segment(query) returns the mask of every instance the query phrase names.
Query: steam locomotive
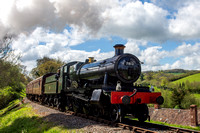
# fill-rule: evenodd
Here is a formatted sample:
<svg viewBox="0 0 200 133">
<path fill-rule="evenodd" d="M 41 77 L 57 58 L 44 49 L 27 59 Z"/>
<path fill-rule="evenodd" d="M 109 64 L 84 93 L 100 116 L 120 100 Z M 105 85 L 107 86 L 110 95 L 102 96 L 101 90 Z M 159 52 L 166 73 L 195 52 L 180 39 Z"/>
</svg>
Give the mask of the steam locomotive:
<svg viewBox="0 0 200 133">
<path fill-rule="evenodd" d="M 114 45 L 115 51 L 114 57 L 99 61 L 94 60 L 93 56 L 88 58 L 85 62 L 81 62 L 77 61 L 67 63 L 60 68 L 57 73 L 49 73 L 30 82 L 27 86 L 26 93 L 28 98 L 50 106 L 56 106 L 58 109 L 63 110 L 67 109 L 72 110 L 76 112 L 81 112 L 89 115 L 93 115 L 97 117 L 104 117 L 109 119 L 114 122 L 118 121 L 122 121 L 125 115 L 131 114 L 137 118 L 142 122 L 148 119 L 149 115 L 147 104 L 163 104 L 164 100 L 160 93 L 152 92 L 151 88 L 148 87 L 136 86 L 133 84 L 139 77 L 141 73 L 141 63 L 137 57 L 131 54 L 125 54 L 124 51 L 125 46 L 121 44 Z"/>
</svg>

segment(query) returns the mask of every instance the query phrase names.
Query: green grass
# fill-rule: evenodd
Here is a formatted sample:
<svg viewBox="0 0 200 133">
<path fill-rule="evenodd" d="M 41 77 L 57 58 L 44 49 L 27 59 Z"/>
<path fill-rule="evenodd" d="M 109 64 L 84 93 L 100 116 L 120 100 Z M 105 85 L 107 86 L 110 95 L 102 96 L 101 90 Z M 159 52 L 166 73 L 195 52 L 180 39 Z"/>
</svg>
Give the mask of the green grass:
<svg viewBox="0 0 200 133">
<path fill-rule="evenodd" d="M 174 124 L 170 124 L 163 122 L 156 121 L 150 120 L 151 121 L 146 120 L 145 122 L 157 124 L 164 125 L 168 126 L 181 128 L 186 129 L 195 130 L 200 131 L 200 127 L 194 127 L 179 125 Z M 131 118 L 129 119 L 137 120 L 138 122 L 138 119 L 136 118 Z M 128 118 L 130 117 L 125 117 Z"/>
<path fill-rule="evenodd" d="M 199 104 L 200 106 L 200 94 L 192 94 L 193 97 L 194 95 L 194 97 L 197 101 Z M 197 105 L 198 105 L 198 104 L 197 103 Z"/>
<path fill-rule="evenodd" d="M 9 105 L 5 108 L 1 110 L 0 111 L 0 116 L 4 114 L 10 110 L 15 107 L 15 106 L 20 104 L 20 100 L 18 99 L 16 100 L 15 100 L 9 103 Z"/>
<path fill-rule="evenodd" d="M 200 100 L 200 94 L 192 94 L 195 98 Z"/>
<path fill-rule="evenodd" d="M 185 73 L 169 73 L 175 75 L 180 75 Z"/>
<path fill-rule="evenodd" d="M 41 117 L 36 114 L 32 108 L 28 105 L 20 105 L 20 106 L 7 112 L 0 115 L 0 133 L 44 133 L 57 133 L 76 132 L 81 132 L 81 130 L 72 129 L 68 129 L 65 127 L 48 122 L 44 121 Z M 6 112 L 4 111 L 8 109 L 3 110 L 0 110 L 0 112 Z"/>
<path fill-rule="evenodd" d="M 175 84 L 185 82 L 187 81 L 192 82 L 196 82 L 194 81 L 199 82 L 200 82 L 200 73 L 196 73 L 198 74 L 191 75 L 186 77 L 172 82 L 173 83 Z"/>
<path fill-rule="evenodd" d="M 155 86 L 154 87 L 154 92 L 161 92 L 161 89 Z"/>
<path fill-rule="evenodd" d="M 193 127 L 180 125 L 170 124 L 162 122 L 154 121 L 151 120 L 150 123 L 158 124 L 163 125 L 174 127 L 182 128 L 187 129 L 196 130 L 200 131 L 200 127 Z M 148 122 L 147 120 L 146 122 Z"/>
</svg>

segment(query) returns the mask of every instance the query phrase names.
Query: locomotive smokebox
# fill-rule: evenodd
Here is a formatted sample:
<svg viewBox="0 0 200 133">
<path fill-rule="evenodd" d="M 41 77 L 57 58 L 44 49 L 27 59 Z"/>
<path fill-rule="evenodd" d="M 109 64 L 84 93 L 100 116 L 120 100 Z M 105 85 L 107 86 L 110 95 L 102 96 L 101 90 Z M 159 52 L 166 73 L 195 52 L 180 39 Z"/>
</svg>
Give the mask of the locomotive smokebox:
<svg viewBox="0 0 200 133">
<path fill-rule="evenodd" d="M 124 50 L 125 46 L 122 44 L 117 44 L 114 46 L 115 50 L 115 56 L 121 55 L 124 54 Z"/>
</svg>

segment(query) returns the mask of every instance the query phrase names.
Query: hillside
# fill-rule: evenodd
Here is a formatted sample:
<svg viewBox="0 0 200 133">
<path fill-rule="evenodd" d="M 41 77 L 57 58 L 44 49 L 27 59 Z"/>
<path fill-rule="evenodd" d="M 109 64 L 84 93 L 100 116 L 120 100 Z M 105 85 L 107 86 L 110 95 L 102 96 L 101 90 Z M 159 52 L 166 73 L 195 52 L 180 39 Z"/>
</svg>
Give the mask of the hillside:
<svg viewBox="0 0 200 133">
<path fill-rule="evenodd" d="M 174 84 L 180 83 L 188 81 L 191 83 L 192 82 L 200 82 L 200 73 L 196 73 L 198 74 L 191 75 L 180 79 L 172 82 Z"/>
</svg>

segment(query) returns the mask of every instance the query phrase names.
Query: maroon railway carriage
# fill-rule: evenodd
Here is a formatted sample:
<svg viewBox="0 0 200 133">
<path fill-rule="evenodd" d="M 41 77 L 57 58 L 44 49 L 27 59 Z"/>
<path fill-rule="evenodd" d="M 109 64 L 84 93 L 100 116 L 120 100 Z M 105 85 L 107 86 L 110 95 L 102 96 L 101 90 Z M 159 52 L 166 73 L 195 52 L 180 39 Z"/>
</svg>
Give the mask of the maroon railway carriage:
<svg viewBox="0 0 200 133">
<path fill-rule="evenodd" d="M 44 94 L 44 87 L 47 76 L 48 77 L 56 73 L 49 73 L 47 74 L 46 74 L 34 80 L 27 84 L 26 89 L 26 94 L 28 98 L 36 101 L 40 101 L 41 103 L 42 99 L 42 98 Z"/>
</svg>

